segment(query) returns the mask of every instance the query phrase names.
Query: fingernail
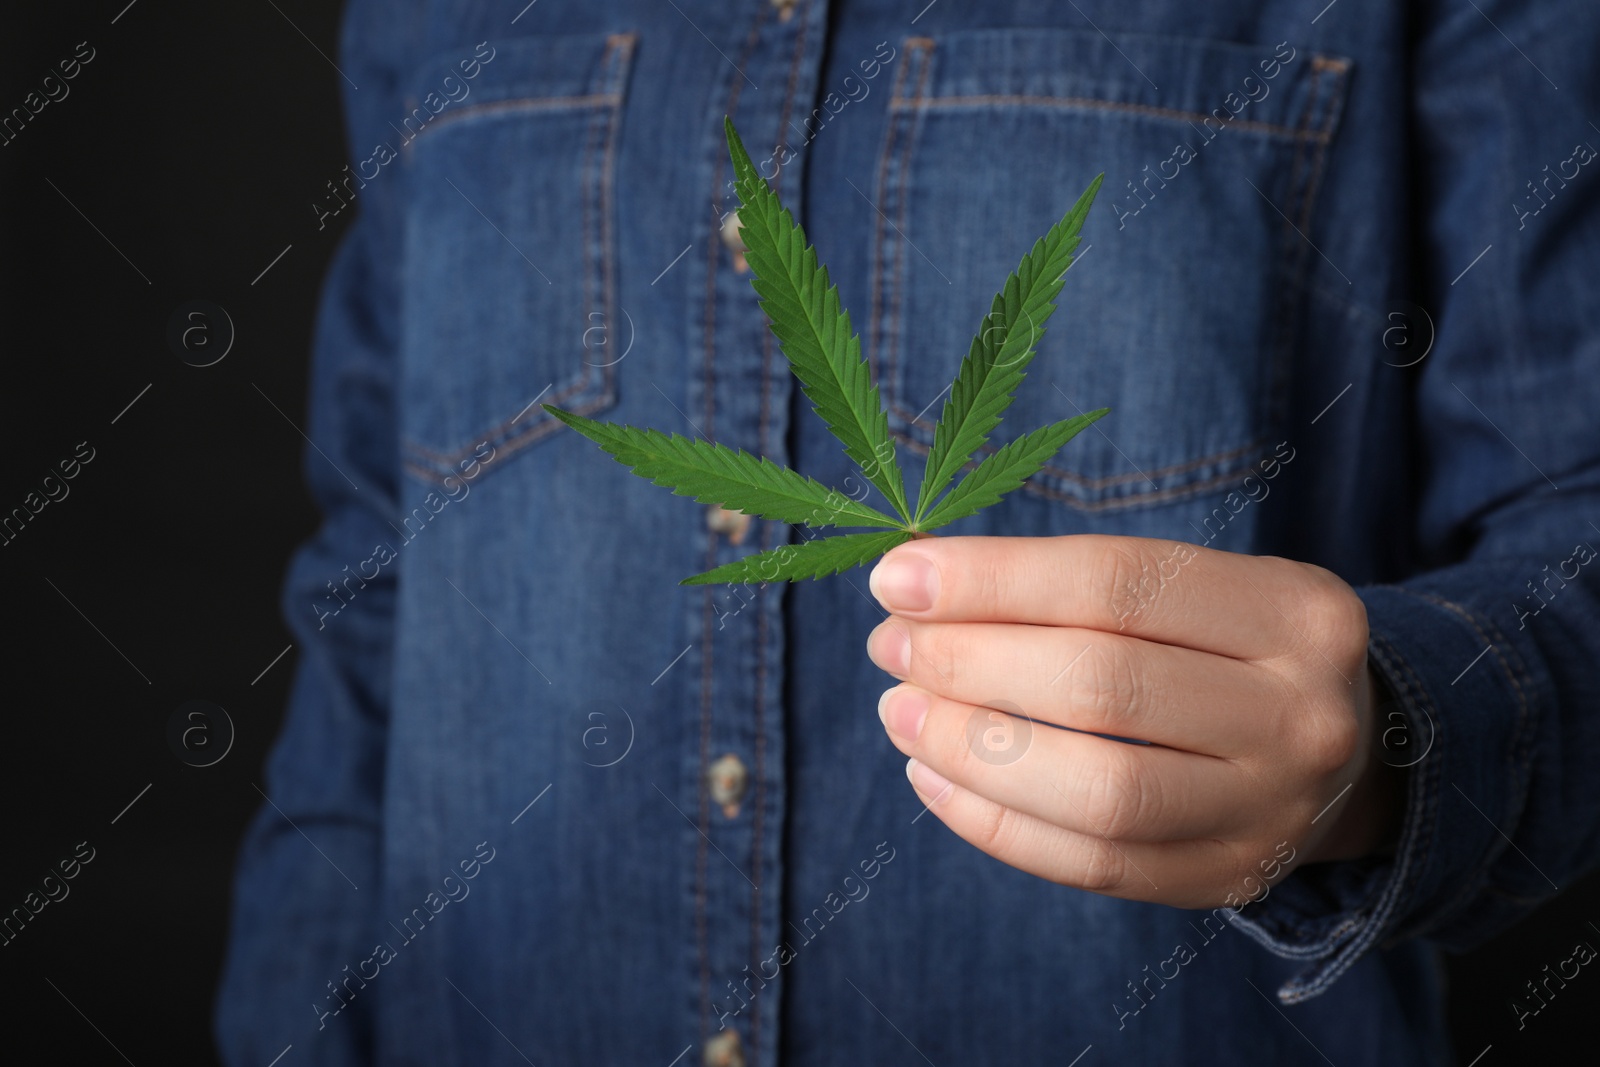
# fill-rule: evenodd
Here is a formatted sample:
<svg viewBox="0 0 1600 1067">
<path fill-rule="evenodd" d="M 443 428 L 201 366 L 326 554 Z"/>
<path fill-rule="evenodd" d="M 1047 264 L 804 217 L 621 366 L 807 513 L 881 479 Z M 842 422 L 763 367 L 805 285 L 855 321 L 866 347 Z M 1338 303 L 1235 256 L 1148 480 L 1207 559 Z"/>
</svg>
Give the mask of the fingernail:
<svg viewBox="0 0 1600 1067">
<path fill-rule="evenodd" d="M 929 807 L 933 807 L 945 798 L 952 785 L 948 780 L 913 758 L 907 761 L 907 778 L 918 792 L 929 799 Z"/>
<path fill-rule="evenodd" d="M 898 677 L 906 677 L 909 673 L 910 648 L 909 639 L 902 629 L 903 625 L 890 621 L 882 624 L 875 630 L 869 640 L 868 652 L 874 663 L 887 672 Z"/>
<path fill-rule="evenodd" d="M 923 611 L 932 608 L 939 590 L 939 574 L 933 562 L 913 552 L 887 558 L 875 567 L 869 577 L 869 586 L 875 596 L 885 608 L 891 611 Z"/>
<path fill-rule="evenodd" d="M 879 717 L 889 731 L 907 741 L 915 741 L 920 733 L 930 705 L 927 695 L 916 689 L 900 687 L 885 691 L 879 702 Z"/>
</svg>

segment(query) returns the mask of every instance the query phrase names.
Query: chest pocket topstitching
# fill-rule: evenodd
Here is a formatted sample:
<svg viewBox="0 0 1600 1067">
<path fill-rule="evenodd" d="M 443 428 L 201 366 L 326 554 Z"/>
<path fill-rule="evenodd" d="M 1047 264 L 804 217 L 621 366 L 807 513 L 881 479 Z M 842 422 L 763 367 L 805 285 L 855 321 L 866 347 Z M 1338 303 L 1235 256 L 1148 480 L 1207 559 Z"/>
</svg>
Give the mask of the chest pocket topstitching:
<svg viewBox="0 0 1600 1067">
<path fill-rule="evenodd" d="M 614 174 L 618 131 L 636 35 L 620 33 L 533 37 L 498 43 L 466 99 L 435 116 L 404 149 L 408 193 L 401 289 L 401 414 L 404 469 L 430 483 L 473 469 L 487 451 L 495 457 L 488 471 L 561 427 L 539 406 L 547 402 L 590 415 L 616 403 L 618 363 L 593 343 L 616 319 Z M 425 66 L 413 83 L 415 97 L 436 88 L 451 71 L 451 56 Z"/>
<path fill-rule="evenodd" d="M 1100 170 L 1107 174 L 1073 267 L 1025 382 L 988 451 L 1039 425 L 1103 405 L 1112 415 L 1073 441 L 1027 484 L 1027 490 L 1088 511 L 1147 505 L 1193 496 L 1235 479 L 1279 438 L 1304 280 L 1318 254 L 1309 245 L 1311 211 L 1343 102 L 1349 61 L 1294 48 L 1130 35 L 1113 45 L 1087 31 L 1005 29 L 906 39 L 876 173 L 871 310 L 865 335 L 896 437 L 918 453 L 929 448 L 942 394 L 966 352 L 941 343 L 951 336 L 969 338 L 1006 273 Z M 1187 163 L 1173 162 L 1180 144 L 1192 146 Z"/>
</svg>

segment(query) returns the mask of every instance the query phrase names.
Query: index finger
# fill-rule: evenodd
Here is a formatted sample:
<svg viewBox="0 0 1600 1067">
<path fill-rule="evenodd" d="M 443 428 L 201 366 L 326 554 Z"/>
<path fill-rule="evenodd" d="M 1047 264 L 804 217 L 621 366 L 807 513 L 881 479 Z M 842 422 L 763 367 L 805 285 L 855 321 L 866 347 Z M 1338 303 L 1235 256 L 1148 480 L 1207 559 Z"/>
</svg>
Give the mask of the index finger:
<svg viewBox="0 0 1600 1067">
<path fill-rule="evenodd" d="M 1311 588 L 1306 568 L 1287 560 L 1223 552 L 1176 541 L 1105 535 L 1068 535 L 1053 537 L 942 537 L 913 540 L 888 552 L 870 574 L 870 588 L 887 611 L 915 620 L 949 622 L 1006 622 L 1091 628 L 1243 659 L 1268 658 L 1283 653 L 1293 642 L 1296 624 L 1290 618 Z"/>
</svg>

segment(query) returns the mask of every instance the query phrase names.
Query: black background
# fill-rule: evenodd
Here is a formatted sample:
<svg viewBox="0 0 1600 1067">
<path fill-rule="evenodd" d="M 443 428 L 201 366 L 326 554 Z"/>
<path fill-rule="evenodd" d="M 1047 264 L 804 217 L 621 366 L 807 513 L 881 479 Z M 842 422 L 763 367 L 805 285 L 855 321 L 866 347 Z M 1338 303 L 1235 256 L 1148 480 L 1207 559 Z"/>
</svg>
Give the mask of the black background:
<svg viewBox="0 0 1600 1067">
<path fill-rule="evenodd" d="M 230 874 L 242 828 L 260 801 L 260 766 L 278 727 L 295 654 L 279 615 L 278 590 L 286 557 L 317 521 L 300 479 L 308 339 L 318 285 L 348 212 L 319 232 L 311 205 L 343 165 L 336 69 L 337 3 L 308 1 L 96 0 L 9 11 L 0 41 L 0 113 L 8 113 L 85 40 L 97 55 L 11 144 L 0 148 L 0 306 L 7 382 L 0 396 L 0 513 L 9 513 L 85 440 L 96 456 L 0 553 L 0 601 L 6 612 L 5 762 L 0 799 L 6 829 L 0 913 L 8 913 L 84 840 L 96 851 L 61 901 L 48 905 L 0 954 L 9 1059 L 19 1051 L 36 1063 L 213 1063 L 209 1012 L 224 947 Z M 1586 970 L 1519 1033 L 1507 1000 L 1582 939 L 1600 946 L 1600 880 L 1591 879 L 1478 951 L 1452 960 L 1452 1023 L 1463 1065 L 1493 1045 L 1480 1065 L 1539 1062 L 1583 1044 L 1600 981 Z M 224 707 L 237 733 L 228 756 L 210 767 L 185 766 L 167 744 L 167 722 L 178 705 L 199 698 Z M 237 332 L 228 357 L 208 368 L 186 366 L 167 344 L 168 323 L 181 304 L 200 298 L 223 307 Z"/>
</svg>

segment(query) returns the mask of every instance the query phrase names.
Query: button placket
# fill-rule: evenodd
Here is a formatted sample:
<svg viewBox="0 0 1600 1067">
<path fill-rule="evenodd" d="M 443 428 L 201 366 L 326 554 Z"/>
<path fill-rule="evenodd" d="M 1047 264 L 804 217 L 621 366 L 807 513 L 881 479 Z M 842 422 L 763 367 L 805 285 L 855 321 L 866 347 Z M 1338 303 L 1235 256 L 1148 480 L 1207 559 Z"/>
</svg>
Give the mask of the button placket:
<svg viewBox="0 0 1600 1067">
<path fill-rule="evenodd" d="M 701 854 L 695 871 L 697 956 L 704 995 L 701 1051 L 707 1064 L 774 1063 L 777 1055 L 782 980 L 747 978 L 747 968 L 770 954 L 780 939 L 783 820 L 783 588 L 755 583 L 710 588 L 695 603 L 703 662 L 698 760 Z M 818 80 L 827 4 L 789 0 L 760 9 L 755 30 L 740 28 L 722 48 L 736 64 L 706 122 L 713 209 L 705 278 L 705 299 L 692 310 L 694 359 L 686 409 L 709 439 L 785 463 L 791 376 L 752 287 L 722 128 L 723 114 L 731 116 L 759 165 L 773 149 L 793 115 L 806 113 Z M 787 528 L 712 504 L 703 515 L 708 538 L 705 567 L 721 565 L 788 540 Z M 799 168 L 792 180 L 774 182 L 795 211 L 800 207 Z"/>
<path fill-rule="evenodd" d="M 703 1062 L 706 1067 L 745 1067 L 746 1061 L 742 1042 L 737 1031 L 730 1029 L 719 1033 L 706 1042 L 703 1052 Z"/>
<path fill-rule="evenodd" d="M 742 543 L 752 521 L 748 514 L 727 509 L 719 505 L 709 505 L 706 520 L 708 530 L 714 533 L 725 534 L 732 545 L 738 545 Z"/>
<path fill-rule="evenodd" d="M 723 219 L 719 229 L 722 242 L 730 253 L 734 271 L 739 274 L 748 274 L 749 267 L 744 254 L 745 246 L 740 231 L 739 212 L 732 209 Z"/>
<path fill-rule="evenodd" d="M 720 806 L 724 816 L 729 819 L 737 818 L 741 804 L 749 788 L 750 778 L 748 768 L 736 755 L 729 753 L 713 762 L 707 772 L 708 786 L 713 802 Z"/>
</svg>

